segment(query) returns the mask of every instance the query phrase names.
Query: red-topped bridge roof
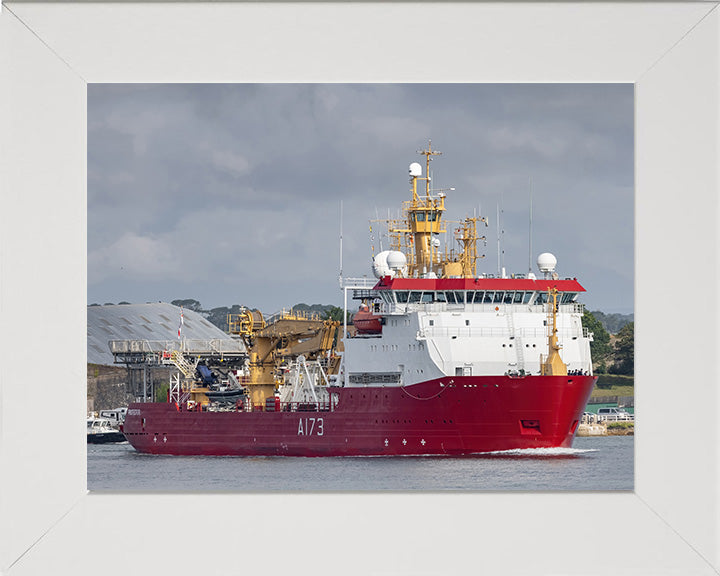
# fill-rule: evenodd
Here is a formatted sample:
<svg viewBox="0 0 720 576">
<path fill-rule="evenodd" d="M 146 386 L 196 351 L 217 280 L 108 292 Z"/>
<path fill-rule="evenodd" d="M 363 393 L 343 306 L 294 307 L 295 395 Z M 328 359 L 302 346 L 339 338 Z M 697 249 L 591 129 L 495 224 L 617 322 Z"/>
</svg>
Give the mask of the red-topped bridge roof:
<svg viewBox="0 0 720 576">
<path fill-rule="evenodd" d="M 499 278 L 453 278 L 441 279 L 419 278 L 393 278 L 387 276 L 380 279 L 374 288 L 378 290 L 414 290 L 418 291 L 463 290 L 545 291 L 554 287 L 561 292 L 584 292 L 585 290 L 576 279 L 557 279 Z"/>
</svg>

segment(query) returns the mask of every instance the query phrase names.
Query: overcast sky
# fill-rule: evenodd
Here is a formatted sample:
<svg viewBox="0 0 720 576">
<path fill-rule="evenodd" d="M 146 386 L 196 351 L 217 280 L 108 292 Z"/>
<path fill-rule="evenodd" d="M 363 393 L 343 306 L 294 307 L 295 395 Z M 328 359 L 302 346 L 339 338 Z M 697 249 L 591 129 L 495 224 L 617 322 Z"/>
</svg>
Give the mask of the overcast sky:
<svg viewBox="0 0 720 576">
<path fill-rule="evenodd" d="M 538 253 L 549 251 L 557 257 L 559 275 L 576 277 L 588 291 L 581 299 L 592 311 L 633 312 L 633 179 L 633 85 L 390 85 L 88 85 L 88 303 L 147 302 L 194 298 L 207 308 L 240 304 L 270 312 L 301 302 L 343 305 L 338 285 L 340 205 L 343 201 L 344 275 L 372 275 L 369 219 L 394 213 L 408 197 L 408 164 L 425 160 L 416 153 L 429 143 L 444 154 L 432 161 L 433 187 L 448 188 L 445 218 L 459 220 L 479 209 L 490 221 L 487 246 L 479 246 L 478 272 L 498 272 L 497 209 L 502 206 L 502 259 L 507 272 L 528 272 L 530 178 L 533 190 L 533 269 Z"/>
</svg>

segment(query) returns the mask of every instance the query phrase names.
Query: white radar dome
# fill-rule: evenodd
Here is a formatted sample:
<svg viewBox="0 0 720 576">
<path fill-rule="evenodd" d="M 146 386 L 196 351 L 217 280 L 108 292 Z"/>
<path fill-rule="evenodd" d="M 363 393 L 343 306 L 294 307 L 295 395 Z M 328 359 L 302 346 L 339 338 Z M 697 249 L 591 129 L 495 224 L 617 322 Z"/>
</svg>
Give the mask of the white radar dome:
<svg viewBox="0 0 720 576">
<path fill-rule="evenodd" d="M 395 271 L 401 270 L 405 268 L 407 264 L 407 260 L 406 256 L 402 252 L 396 251 L 390 251 L 386 259 L 388 267 L 392 270 Z"/>
<path fill-rule="evenodd" d="M 553 254 L 549 253 L 543 253 L 538 256 L 537 265 L 540 271 L 546 274 L 554 271 L 557 263 L 557 259 Z"/>
<path fill-rule="evenodd" d="M 387 258 L 391 251 L 382 251 L 375 256 L 373 260 L 373 272 L 375 277 L 379 279 L 386 276 L 392 276 L 393 274 L 387 262 Z"/>
<path fill-rule="evenodd" d="M 409 168 L 409 172 L 410 176 L 421 176 L 422 174 L 422 166 L 418 163 L 414 162 L 410 164 Z"/>
</svg>

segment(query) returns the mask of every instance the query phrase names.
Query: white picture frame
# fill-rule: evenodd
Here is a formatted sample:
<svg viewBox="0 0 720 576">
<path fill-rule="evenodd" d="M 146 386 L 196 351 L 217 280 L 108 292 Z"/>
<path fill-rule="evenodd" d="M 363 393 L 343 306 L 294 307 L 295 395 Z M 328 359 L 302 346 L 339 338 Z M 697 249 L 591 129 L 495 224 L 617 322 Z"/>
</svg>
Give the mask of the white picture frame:
<svg viewBox="0 0 720 576">
<path fill-rule="evenodd" d="M 387 575 L 490 574 L 716 574 L 720 569 L 720 446 L 717 340 L 718 294 L 718 137 L 720 16 L 716 3 L 359 3 L 54 3 L 6 2 L 0 14 L 0 325 L 4 353 L 0 371 L 0 573 L 15 576 L 53 573 L 172 574 L 286 573 Z M 631 82 L 636 88 L 636 439 L 635 490 L 631 493 L 515 493 L 93 494 L 87 493 L 84 431 L 86 339 L 86 84 L 94 82 Z M 692 419 L 671 420 L 679 402 L 691 407 Z M 608 510 L 622 510 L 623 522 L 608 521 Z"/>
</svg>

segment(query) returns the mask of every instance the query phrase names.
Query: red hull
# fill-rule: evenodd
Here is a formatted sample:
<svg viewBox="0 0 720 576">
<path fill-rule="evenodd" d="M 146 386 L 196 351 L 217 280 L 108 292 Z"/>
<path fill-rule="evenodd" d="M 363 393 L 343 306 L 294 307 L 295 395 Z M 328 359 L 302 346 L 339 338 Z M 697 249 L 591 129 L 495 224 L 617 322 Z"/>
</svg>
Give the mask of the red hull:
<svg viewBox="0 0 720 576">
<path fill-rule="evenodd" d="M 202 412 L 179 410 L 174 404 L 162 403 L 131 404 L 123 429 L 128 440 L 139 452 L 181 455 L 276 455 L 299 456 L 418 455 L 460 455 L 501 450 L 543 447 L 569 447 L 596 378 L 591 376 L 530 376 L 513 378 L 506 376 L 458 376 L 444 378 L 402 388 L 332 388 L 340 400 L 332 411 L 294 412 Z"/>
</svg>

